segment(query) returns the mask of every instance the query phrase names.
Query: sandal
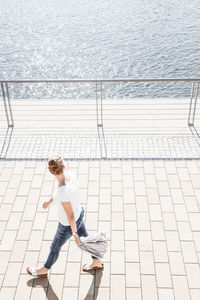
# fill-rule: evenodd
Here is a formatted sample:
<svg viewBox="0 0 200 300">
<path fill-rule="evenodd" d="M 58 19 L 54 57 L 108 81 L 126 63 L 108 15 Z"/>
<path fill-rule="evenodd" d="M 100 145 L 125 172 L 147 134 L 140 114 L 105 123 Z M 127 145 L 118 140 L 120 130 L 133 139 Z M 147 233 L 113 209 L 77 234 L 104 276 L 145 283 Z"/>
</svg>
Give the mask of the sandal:
<svg viewBox="0 0 200 300">
<path fill-rule="evenodd" d="M 95 266 L 97 267 L 92 267 L 88 264 L 85 264 L 82 269 L 82 271 L 87 272 L 95 270 L 103 270 L 104 269 L 104 265 L 103 262 L 101 267 Z"/>
<path fill-rule="evenodd" d="M 26 270 L 29 275 L 36 277 L 44 278 L 47 277 L 47 274 L 37 274 L 37 273 L 36 269 L 35 269 L 31 267 L 27 267 L 27 269 Z"/>
</svg>

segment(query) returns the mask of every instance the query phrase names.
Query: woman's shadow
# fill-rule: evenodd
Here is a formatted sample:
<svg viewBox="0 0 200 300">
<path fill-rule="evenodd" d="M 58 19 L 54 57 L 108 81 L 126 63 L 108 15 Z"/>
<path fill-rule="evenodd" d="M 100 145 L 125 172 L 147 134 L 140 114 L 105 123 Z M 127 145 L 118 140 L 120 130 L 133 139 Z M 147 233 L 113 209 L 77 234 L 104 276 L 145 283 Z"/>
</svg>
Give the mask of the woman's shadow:
<svg viewBox="0 0 200 300">
<path fill-rule="evenodd" d="M 58 296 L 57 296 L 53 290 L 53 289 L 49 281 L 48 277 L 44 278 L 42 278 L 36 277 L 38 278 L 31 279 L 27 281 L 27 285 L 30 287 L 37 288 L 39 286 L 43 288 L 45 293 L 48 300 L 59 300 Z"/>
<path fill-rule="evenodd" d="M 56 294 L 55 293 L 49 281 L 48 277 L 44 278 L 41 278 L 37 277 L 39 278 L 34 278 L 27 281 L 27 284 L 29 287 L 36 288 L 39 286 L 43 288 L 44 290 L 44 292 L 48 300 L 60 300 Z M 102 270 L 100 270 L 96 271 L 90 272 L 91 276 L 93 276 L 93 280 L 86 296 L 84 299 L 85 300 L 96 300 L 98 295 L 98 292 L 102 276 L 103 275 Z"/>
</svg>

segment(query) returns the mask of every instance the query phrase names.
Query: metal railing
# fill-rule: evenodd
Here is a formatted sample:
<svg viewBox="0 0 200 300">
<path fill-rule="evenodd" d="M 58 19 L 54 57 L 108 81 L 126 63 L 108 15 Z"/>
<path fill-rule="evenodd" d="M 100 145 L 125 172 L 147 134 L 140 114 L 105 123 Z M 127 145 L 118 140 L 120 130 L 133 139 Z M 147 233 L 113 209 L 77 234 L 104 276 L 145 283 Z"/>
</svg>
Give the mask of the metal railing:
<svg viewBox="0 0 200 300">
<path fill-rule="evenodd" d="M 156 83 L 160 82 L 167 83 L 174 82 L 172 83 L 179 82 L 184 82 L 184 83 L 188 82 L 192 84 L 189 110 L 188 117 L 188 126 L 194 126 L 196 110 L 198 96 L 200 83 L 200 78 L 183 78 L 175 79 L 170 79 L 72 79 L 67 80 L 63 79 L 57 80 L 49 79 L 51 80 L 0 80 L 2 94 L 6 116 L 8 127 L 14 127 L 14 121 L 13 117 L 11 104 L 10 99 L 9 89 L 8 84 L 46 84 L 53 83 L 51 84 L 72 83 L 96 83 L 96 113 L 97 127 L 103 128 L 103 115 L 102 92 L 102 87 L 103 83 Z M 100 98 L 98 95 L 98 90 L 100 84 Z"/>
</svg>

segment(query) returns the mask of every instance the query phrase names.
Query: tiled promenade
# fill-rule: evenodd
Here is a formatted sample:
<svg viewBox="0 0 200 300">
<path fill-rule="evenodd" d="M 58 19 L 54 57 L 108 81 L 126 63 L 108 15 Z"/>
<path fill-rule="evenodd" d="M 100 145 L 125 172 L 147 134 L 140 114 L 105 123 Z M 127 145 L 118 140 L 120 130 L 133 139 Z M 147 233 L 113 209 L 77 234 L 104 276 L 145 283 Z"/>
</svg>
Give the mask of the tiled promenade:
<svg viewBox="0 0 200 300">
<path fill-rule="evenodd" d="M 79 182 L 81 202 L 86 211 L 85 219 L 88 231 L 93 232 L 100 230 L 106 231 L 110 237 L 110 246 L 104 260 L 105 270 L 94 274 L 86 274 L 81 271 L 82 264 L 90 261 L 89 255 L 80 253 L 72 238 L 64 247 L 57 262 L 53 267 L 47 279 L 33 279 L 27 275 L 25 270 L 27 266 L 42 266 L 48 254 L 50 244 L 55 232 L 57 224 L 55 206 L 45 211 L 41 205 L 51 196 L 56 183 L 48 172 L 45 161 L 2 161 L 0 163 L 0 218 L 1 222 L 0 233 L 1 244 L 0 249 L 0 283 L 1 287 L 0 300 L 34 300 L 55 299 L 86 300 L 92 299 L 105 300 L 196 300 L 200 300 L 200 209 L 200 161 L 86 161 L 69 161 L 67 165 L 77 173 Z"/>
</svg>

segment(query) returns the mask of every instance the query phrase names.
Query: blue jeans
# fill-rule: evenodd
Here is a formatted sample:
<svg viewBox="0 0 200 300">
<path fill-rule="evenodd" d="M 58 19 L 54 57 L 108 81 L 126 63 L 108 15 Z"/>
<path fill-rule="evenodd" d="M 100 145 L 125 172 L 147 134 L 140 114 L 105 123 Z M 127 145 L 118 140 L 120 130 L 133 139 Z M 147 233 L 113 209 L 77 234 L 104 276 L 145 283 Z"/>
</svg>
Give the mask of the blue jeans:
<svg viewBox="0 0 200 300">
<path fill-rule="evenodd" d="M 65 243 L 72 235 L 71 227 L 69 226 L 65 226 L 60 223 L 59 222 L 58 227 L 55 236 L 51 244 L 50 248 L 50 252 L 48 257 L 44 265 L 44 266 L 46 269 L 50 269 L 53 264 L 55 263 L 58 258 L 61 248 Z M 84 214 L 84 210 L 82 207 L 81 213 L 79 218 L 76 222 L 77 230 L 79 237 L 84 236 L 84 237 L 88 236 L 88 234 L 86 230 L 85 225 L 83 221 Z M 97 257 L 93 256 L 92 255 L 92 259 L 98 259 Z"/>
</svg>

